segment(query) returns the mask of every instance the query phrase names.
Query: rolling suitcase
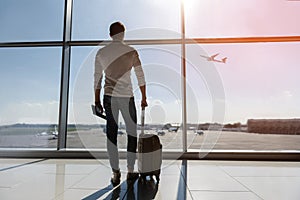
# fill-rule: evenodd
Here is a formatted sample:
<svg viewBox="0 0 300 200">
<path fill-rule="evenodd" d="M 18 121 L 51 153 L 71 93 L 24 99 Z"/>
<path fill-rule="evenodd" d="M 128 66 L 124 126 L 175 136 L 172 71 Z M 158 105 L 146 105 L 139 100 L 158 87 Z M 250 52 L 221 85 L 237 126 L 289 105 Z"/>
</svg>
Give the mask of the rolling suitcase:
<svg viewBox="0 0 300 200">
<path fill-rule="evenodd" d="M 145 110 L 146 109 L 142 108 L 141 123 L 141 133 L 139 137 L 138 144 L 138 169 L 142 179 L 142 181 L 146 181 L 146 176 L 150 176 L 151 179 L 154 175 L 158 184 L 160 180 L 160 175 L 162 160 L 162 146 L 160 142 L 160 140 L 158 136 L 154 134 L 148 134 L 144 133 L 144 126 Z"/>
</svg>

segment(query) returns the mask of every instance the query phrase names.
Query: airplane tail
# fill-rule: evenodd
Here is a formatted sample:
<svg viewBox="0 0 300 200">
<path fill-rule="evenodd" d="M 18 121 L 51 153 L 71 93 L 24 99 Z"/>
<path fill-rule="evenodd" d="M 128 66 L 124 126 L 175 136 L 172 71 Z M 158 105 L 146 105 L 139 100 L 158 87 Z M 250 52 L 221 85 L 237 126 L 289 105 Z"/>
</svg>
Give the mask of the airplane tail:
<svg viewBox="0 0 300 200">
<path fill-rule="evenodd" d="M 223 61 L 221 62 L 226 63 L 227 57 L 226 57 L 221 60 Z"/>
</svg>

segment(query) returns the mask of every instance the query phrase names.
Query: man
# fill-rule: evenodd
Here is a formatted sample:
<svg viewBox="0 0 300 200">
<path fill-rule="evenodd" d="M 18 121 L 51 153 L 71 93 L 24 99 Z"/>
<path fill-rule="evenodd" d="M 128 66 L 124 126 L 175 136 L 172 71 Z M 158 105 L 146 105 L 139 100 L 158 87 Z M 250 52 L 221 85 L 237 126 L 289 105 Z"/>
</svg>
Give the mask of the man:
<svg viewBox="0 0 300 200">
<path fill-rule="evenodd" d="M 123 24 L 119 22 L 116 22 L 110 25 L 110 36 L 113 41 L 97 52 L 95 60 L 94 86 L 95 92 L 95 104 L 102 113 L 103 109 L 100 99 L 100 95 L 103 72 L 105 73 L 104 95 L 103 104 L 107 119 L 106 129 L 107 139 L 107 148 L 111 169 L 112 167 L 113 174 L 111 181 L 113 185 L 119 184 L 121 175 L 119 165 L 119 157 L 117 143 L 119 110 L 120 111 L 125 121 L 127 136 L 127 167 L 128 171 L 127 176 L 127 180 L 134 180 L 138 177 L 138 173 L 134 173 L 134 166 L 136 158 L 137 140 L 137 122 L 136 109 L 133 95 L 131 79 L 131 69 L 133 68 L 138 81 L 142 97 L 141 106 L 146 107 L 147 105 L 145 80 L 143 71 L 137 51 L 123 42 L 124 38 L 125 28 Z"/>
</svg>

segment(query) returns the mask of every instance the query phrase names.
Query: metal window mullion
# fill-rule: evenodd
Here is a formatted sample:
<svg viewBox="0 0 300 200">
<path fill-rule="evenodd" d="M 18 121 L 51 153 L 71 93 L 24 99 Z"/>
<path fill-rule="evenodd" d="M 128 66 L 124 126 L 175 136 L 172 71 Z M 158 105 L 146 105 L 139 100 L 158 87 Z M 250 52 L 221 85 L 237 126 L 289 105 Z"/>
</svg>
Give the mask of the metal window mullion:
<svg viewBox="0 0 300 200">
<path fill-rule="evenodd" d="M 59 119 L 59 131 L 57 149 L 58 150 L 67 148 L 66 147 L 67 126 L 68 118 L 68 108 L 69 86 L 70 67 L 71 49 L 70 43 L 71 39 L 71 35 L 72 15 L 72 6 L 73 0 L 65 0 L 64 17 L 64 25 L 62 55 L 61 78 L 60 98 Z"/>
<path fill-rule="evenodd" d="M 181 78 L 182 98 L 182 138 L 183 152 L 187 152 L 187 130 L 186 126 L 187 120 L 187 114 L 186 107 L 187 109 L 186 102 L 186 54 L 185 27 L 185 21 L 184 4 L 184 0 L 182 0 L 181 3 L 181 51 L 182 55 L 181 56 Z"/>
<path fill-rule="evenodd" d="M 237 43 L 238 44 L 261 43 L 277 43 L 300 42 L 300 36 L 267 36 L 263 37 L 246 37 L 224 38 L 185 38 L 185 44 L 233 44 Z M 38 41 L 36 42 L 6 42 L 0 43 L 0 48 L 6 48 L 27 47 L 59 47 L 63 46 L 63 41 Z M 178 39 L 158 39 L 136 40 L 125 40 L 126 43 L 130 45 L 155 45 L 182 44 L 182 39 L 180 38 Z M 83 40 L 81 41 L 70 41 L 69 44 L 71 46 L 96 46 L 100 45 L 104 46 L 112 41 L 106 40 L 97 40 L 87 41 Z"/>
</svg>

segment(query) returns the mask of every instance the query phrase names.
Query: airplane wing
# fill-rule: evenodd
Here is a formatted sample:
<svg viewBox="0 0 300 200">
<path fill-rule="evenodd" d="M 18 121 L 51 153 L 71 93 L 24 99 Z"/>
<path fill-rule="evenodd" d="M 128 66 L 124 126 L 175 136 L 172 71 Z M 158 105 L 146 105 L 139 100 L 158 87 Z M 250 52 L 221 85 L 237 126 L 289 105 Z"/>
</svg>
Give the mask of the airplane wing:
<svg viewBox="0 0 300 200">
<path fill-rule="evenodd" d="M 210 58 L 208 57 L 203 55 L 199 55 L 204 58 Z"/>
<path fill-rule="evenodd" d="M 220 54 L 218 53 L 211 56 L 212 60 L 213 59 Z"/>
</svg>

